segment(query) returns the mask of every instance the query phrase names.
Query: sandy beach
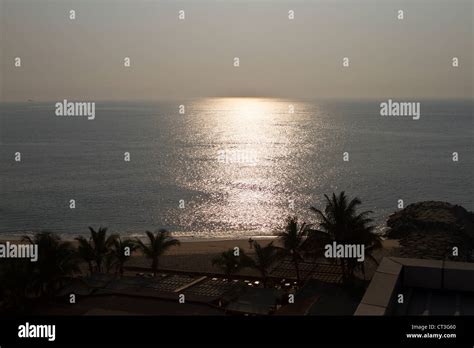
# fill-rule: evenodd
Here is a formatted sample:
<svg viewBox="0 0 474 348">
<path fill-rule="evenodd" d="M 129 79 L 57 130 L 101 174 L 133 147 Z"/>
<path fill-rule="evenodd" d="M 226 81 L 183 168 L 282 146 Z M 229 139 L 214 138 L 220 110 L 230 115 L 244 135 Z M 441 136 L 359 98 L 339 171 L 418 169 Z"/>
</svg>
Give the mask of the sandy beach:
<svg viewBox="0 0 474 348">
<path fill-rule="evenodd" d="M 251 252 L 250 244 L 248 239 L 239 239 L 235 240 L 210 240 L 188 241 L 181 241 L 181 245 L 178 247 L 172 248 L 168 251 L 167 255 L 176 255 L 199 254 L 216 254 L 228 250 L 228 249 L 237 247 L 242 250 L 246 252 Z M 258 242 L 262 245 L 266 245 L 273 241 L 276 246 L 278 242 L 274 239 L 258 239 Z"/>
<path fill-rule="evenodd" d="M 223 240 L 205 239 L 197 240 L 183 239 L 179 239 L 182 244 L 178 247 L 173 247 L 166 252 L 166 255 L 178 255 L 201 254 L 216 254 L 228 250 L 228 249 L 238 247 L 245 252 L 252 251 L 250 244 L 248 239 Z M 16 236 L 12 237 L 8 236 L 0 236 L 0 243 L 8 241 L 11 243 L 20 243 L 22 237 Z M 263 246 L 264 246 L 273 241 L 276 246 L 278 242 L 275 238 L 261 238 L 255 239 Z M 75 246 L 77 243 L 74 239 L 69 241 Z"/>
<path fill-rule="evenodd" d="M 180 246 L 169 249 L 165 255 L 171 256 L 176 255 L 182 255 L 217 254 L 232 248 L 238 247 L 245 252 L 252 253 L 253 249 L 251 247 L 248 239 L 220 240 L 205 239 L 197 240 L 192 240 L 186 239 L 184 240 L 180 240 L 181 244 Z M 278 242 L 277 238 L 262 238 L 260 239 L 253 239 L 263 246 L 264 246 L 273 241 L 274 245 L 278 246 Z M 398 243 L 397 240 L 383 240 L 383 249 L 392 249 L 398 247 Z M 12 243 L 16 243 L 20 242 L 20 238 L 8 238 L 0 237 L 0 243 L 8 241 Z M 70 241 L 75 245 L 76 245 L 76 241 Z"/>
<path fill-rule="evenodd" d="M 176 271 L 187 272 L 210 273 L 221 273 L 220 269 L 212 265 L 212 259 L 219 254 L 232 248 L 238 247 L 246 253 L 252 255 L 254 250 L 250 248 L 249 239 L 223 240 L 208 240 L 205 239 L 196 241 L 182 240 L 180 246 L 170 248 L 160 259 L 159 269 L 163 271 Z M 135 274 L 137 268 L 147 269 L 150 268 L 150 260 L 145 257 L 139 252 L 134 252 L 131 258 L 127 261 L 126 266 L 129 274 Z M 381 260 L 384 256 L 393 255 L 397 252 L 398 244 L 397 240 L 385 240 L 381 249 L 375 251 L 374 255 L 377 260 Z M 377 266 L 371 262 L 367 262 L 366 268 L 366 276 L 370 279 Z M 238 273 L 243 276 L 258 276 L 258 273 L 254 270 L 246 268 Z M 261 245 L 266 245 L 273 241 L 274 245 L 278 245 L 278 240 L 274 239 L 257 239 Z M 18 242 L 18 239 L 14 240 L 8 239 L 11 242 Z M 0 239 L 0 241 L 7 241 L 7 239 Z"/>
</svg>

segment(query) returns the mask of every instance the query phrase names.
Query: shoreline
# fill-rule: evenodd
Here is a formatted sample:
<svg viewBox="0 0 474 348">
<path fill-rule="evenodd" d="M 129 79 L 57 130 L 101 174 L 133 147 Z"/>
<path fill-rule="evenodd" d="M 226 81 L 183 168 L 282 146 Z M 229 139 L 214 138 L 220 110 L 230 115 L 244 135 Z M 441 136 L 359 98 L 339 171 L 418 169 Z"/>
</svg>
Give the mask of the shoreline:
<svg viewBox="0 0 474 348">
<path fill-rule="evenodd" d="M 194 232 L 172 231 L 169 230 L 172 237 L 178 239 L 181 243 L 196 242 L 229 241 L 234 240 L 247 240 L 251 238 L 254 240 L 272 240 L 277 238 L 276 234 L 266 233 L 262 234 L 259 230 L 254 230 L 250 231 L 246 230 L 226 232 L 227 231 L 207 231 L 195 232 L 194 235 L 189 235 Z M 35 231 L 9 232 L 0 232 L 0 241 L 19 241 L 24 236 L 29 236 L 31 237 L 38 233 L 47 231 L 57 234 L 64 241 L 74 242 L 76 237 L 81 236 L 88 238 L 90 236 L 89 232 L 75 233 L 64 233 L 46 229 L 45 230 Z M 114 232 L 109 230 L 107 234 L 117 234 L 123 239 L 134 239 L 139 237 L 146 238 L 145 231 L 141 232 L 134 232 L 130 231 L 120 232 Z M 383 240 L 387 229 L 386 223 L 376 225 L 376 232 Z M 154 233 L 158 230 L 149 229 Z M 224 235 L 228 233 L 228 237 Z"/>
<path fill-rule="evenodd" d="M 164 255 L 170 256 L 175 255 L 209 254 L 217 254 L 231 248 L 238 247 L 246 252 L 254 250 L 250 246 L 248 238 L 244 239 L 240 238 L 234 239 L 214 239 L 184 240 L 179 239 L 182 245 L 169 249 Z M 392 239 L 382 240 L 382 249 L 390 250 L 399 247 L 398 240 Z M 252 237 L 253 241 L 258 240 L 261 245 L 266 245 L 271 242 L 278 244 L 277 237 L 272 236 L 268 238 L 256 238 Z M 5 238 L 0 235 L 0 243 L 5 242 L 15 243 L 20 242 L 20 238 L 15 239 Z M 78 243 L 75 240 L 63 240 L 71 242 L 75 247 Z M 142 256 L 139 254 L 135 254 L 132 257 Z"/>
<path fill-rule="evenodd" d="M 178 236 L 172 234 L 172 237 L 179 240 L 182 243 L 193 243 L 216 242 L 243 241 L 248 242 L 249 238 L 253 239 L 255 241 L 275 240 L 278 237 L 274 235 L 250 235 L 247 237 L 238 236 L 232 237 L 200 237 Z M 8 234 L 4 234 L 0 233 L 0 242 L 10 241 L 11 242 L 16 242 L 21 240 L 24 236 L 28 236 L 33 237 L 37 232 L 27 232 L 29 233 Z M 66 238 L 71 235 L 66 235 L 58 234 L 61 238 L 62 241 L 69 242 L 75 242 L 75 238 L 79 236 L 83 236 L 87 238 L 90 235 L 86 234 L 79 234 L 69 238 Z M 119 234 L 120 237 L 124 239 L 134 239 L 139 237 L 136 235 L 123 235 Z M 142 239 L 146 237 L 145 233 L 142 234 Z"/>
</svg>

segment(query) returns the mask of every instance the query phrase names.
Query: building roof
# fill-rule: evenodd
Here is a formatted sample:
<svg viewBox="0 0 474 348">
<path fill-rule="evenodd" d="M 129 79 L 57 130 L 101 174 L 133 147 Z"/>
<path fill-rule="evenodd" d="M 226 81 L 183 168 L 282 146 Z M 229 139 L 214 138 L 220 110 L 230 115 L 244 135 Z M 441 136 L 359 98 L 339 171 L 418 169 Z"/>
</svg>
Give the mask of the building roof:
<svg viewBox="0 0 474 348">
<path fill-rule="evenodd" d="M 474 263 L 419 259 L 386 257 L 381 262 L 355 314 L 356 315 L 458 315 L 474 313 Z"/>
<path fill-rule="evenodd" d="M 270 314 L 274 310 L 277 300 L 281 297 L 281 293 L 279 290 L 272 288 L 249 288 L 234 301 L 230 302 L 226 309 L 227 311 L 232 312 L 245 314 L 266 315 Z"/>
</svg>

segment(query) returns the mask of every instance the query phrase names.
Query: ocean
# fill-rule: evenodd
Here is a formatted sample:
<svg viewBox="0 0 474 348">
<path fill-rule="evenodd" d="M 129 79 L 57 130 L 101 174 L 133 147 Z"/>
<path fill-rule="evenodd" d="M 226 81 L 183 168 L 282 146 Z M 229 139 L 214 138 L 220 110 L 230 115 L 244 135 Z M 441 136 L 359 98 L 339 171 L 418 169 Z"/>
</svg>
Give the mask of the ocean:
<svg viewBox="0 0 474 348">
<path fill-rule="evenodd" d="M 345 191 L 349 197 L 360 197 L 363 210 L 372 210 L 375 222 L 382 231 L 387 216 L 398 209 L 398 200 L 402 199 L 405 204 L 426 200 L 442 200 L 473 210 L 474 147 L 473 142 L 473 101 L 421 100 L 421 118 L 380 116 L 380 103 L 387 100 L 347 101 L 328 101 L 258 98 L 209 98 L 145 102 L 95 102 L 95 118 L 55 116 L 55 102 L 0 103 L 1 144 L 0 149 L 0 235 L 16 235 L 45 230 L 54 231 L 68 238 L 88 234 L 88 226 L 107 226 L 111 232 L 134 236 L 165 227 L 182 238 L 241 238 L 270 236 L 284 225 L 286 215 L 297 215 L 301 222 L 316 223 L 309 206 L 324 208 L 324 194 Z M 458 161 L 453 161 L 453 152 L 458 153 Z M 21 155 L 21 161 L 14 160 L 17 152 Z M 71 198 L 76 208 L 71 209 Z"/>
</svg>

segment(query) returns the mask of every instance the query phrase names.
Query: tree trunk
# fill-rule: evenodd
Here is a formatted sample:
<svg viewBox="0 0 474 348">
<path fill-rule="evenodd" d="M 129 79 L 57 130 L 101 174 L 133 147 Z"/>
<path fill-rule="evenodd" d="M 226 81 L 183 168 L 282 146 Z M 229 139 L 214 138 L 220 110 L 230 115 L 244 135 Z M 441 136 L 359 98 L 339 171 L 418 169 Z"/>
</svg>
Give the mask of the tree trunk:
<svg viewBox="0 0 474 348">
<path fill-rule="evenodd" d="M 101 273 L 102 271 L 102 264 L 101 266 L 102 262 L 101 259 L 97 259 L 97 264 L 98 272 Z"/>
<path fill-rule="evenodd" d="M 298 286 L 300 285 L 300 277 L 298 261 L 296 257 L 297 256 L 293 256 L 293 260 L 295 268 L 297 280 Z"/>
<path fill-rule="evenodd" d="M 152 267 L 153 275 L 155 278 L 157 274 L 158 265 L 158 261 L 157 258 L 154 258 L 152 263 Z"/>
<path fill-rule="evenodd" d="M 348 280 L 348 275 L 346 271 L 346 266 L 345 261 L 342 257 L 340 260 L 341 262 L 341 266 L 343 279 L 343 283 L 346 284 Z"/>
<path fill-rule="evenodd" d="M 266 288 L 267 280 L 267 276 L 265 270 L 261 270 L 261 275 L 263 287 Z"/>
</svg>

